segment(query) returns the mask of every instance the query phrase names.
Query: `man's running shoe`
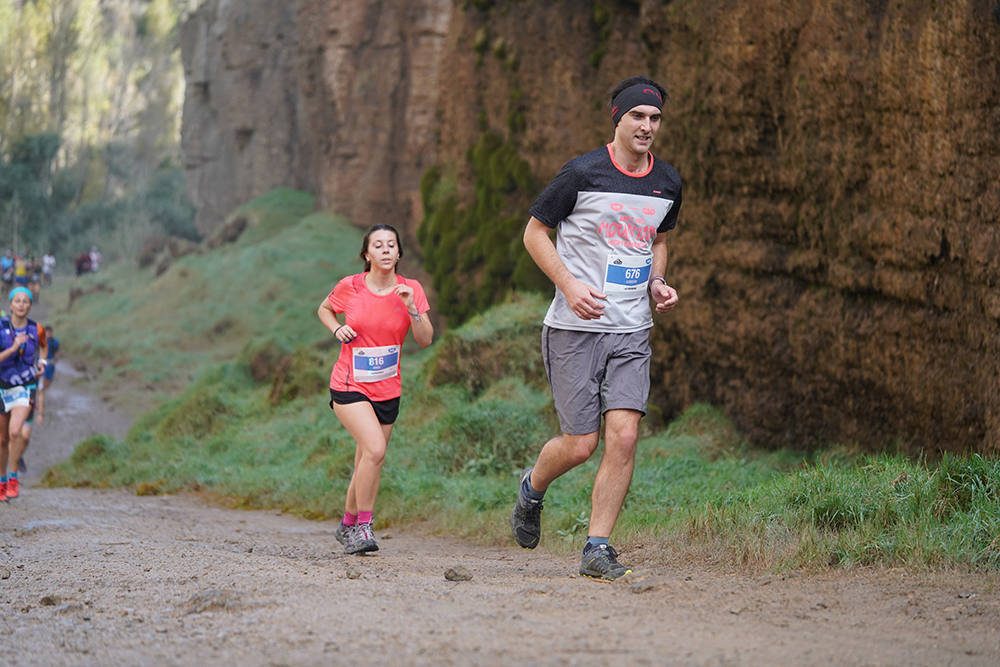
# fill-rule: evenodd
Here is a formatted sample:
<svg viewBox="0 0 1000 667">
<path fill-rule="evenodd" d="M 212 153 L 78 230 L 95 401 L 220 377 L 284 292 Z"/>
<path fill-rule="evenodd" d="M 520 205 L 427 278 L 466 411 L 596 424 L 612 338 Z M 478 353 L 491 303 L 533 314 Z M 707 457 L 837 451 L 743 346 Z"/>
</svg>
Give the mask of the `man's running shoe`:
<svg viewBox="0 0 1000 667">
<path fill-rule="evenodd" d="M 360 554 L 370 552 L 378 551 L 379 547 L 370 523 L 360 523 L 347 531 L 347 535 L 345 543 L 345 552 L 349 554 Z"/>
<path fill-rule="evenodd" d="M 604 580 L 612 581 L 631 573 L 631 569 L 624 566 L 617 561 L 618 554 L 612 546 L 603 544 L 596 546 L 590 546 L 584 550 L 579 574 Z"/>
<path fill-rule="evenodd" d="M 530 476 L 533 468 L 528 468 L 522 473 L 518 486 L 518 494 L 517 501 L 513 509 L 510 522 L 512 532 L 518 544 L 523 548 L 532 549 L 538 545 L 540 538 L 540 515 L 543 505 L 542 500 L 533 500 L 526 496 L 523 489 L 525 480 Z"/>
<path fill-rule="evenodd" d="M 11 499 L 19 497 L 19 481 L 17 477 L 8 479 L 6 487 L 6 496 Z"/>
</svg>

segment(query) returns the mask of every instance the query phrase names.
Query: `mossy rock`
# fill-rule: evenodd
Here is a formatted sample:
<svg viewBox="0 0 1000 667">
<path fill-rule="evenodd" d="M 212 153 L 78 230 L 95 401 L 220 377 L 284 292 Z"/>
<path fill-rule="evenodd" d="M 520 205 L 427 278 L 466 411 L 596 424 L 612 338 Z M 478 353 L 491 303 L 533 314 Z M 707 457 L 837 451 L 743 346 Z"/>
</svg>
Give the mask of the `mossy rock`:
<svg viewBox="0 0 1000 667">
<path fill-rule="evenodd" d="M 430 385 L 458 384 L 474 394 L 479 394 L 499 378 L 516 377 L 531 385 L 545 385 L 545 376 L 541 361 L 540 344 L 541 321 L 548 303 L 543 297 L 535 293 L 515 294 L 504 304 L 473 318 L 463 326 L 446 332 L 435 345 L 435 355 L 429 366 L 428 381 Z"/>
</svg>

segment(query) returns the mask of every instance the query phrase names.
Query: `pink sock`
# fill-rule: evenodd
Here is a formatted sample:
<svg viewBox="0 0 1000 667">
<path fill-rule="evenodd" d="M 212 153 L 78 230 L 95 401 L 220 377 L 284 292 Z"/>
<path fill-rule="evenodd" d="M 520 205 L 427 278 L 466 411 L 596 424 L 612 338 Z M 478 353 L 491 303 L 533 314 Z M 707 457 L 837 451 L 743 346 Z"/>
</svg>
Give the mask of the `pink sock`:
<svg viewBox="0 0 1000 667">
<path fill-rule="evenodd" d="M 346 526 L 352 526 L 358 524 L 358 516 L 345 511 L 344 516 L 342 520 L 342 524 Z"/>
<path fill-rule="evenodd" d="M 357 521 L 359 524 L 372 523 L 373 511 L 359 511 L 357 518 Z"/>
</svg>

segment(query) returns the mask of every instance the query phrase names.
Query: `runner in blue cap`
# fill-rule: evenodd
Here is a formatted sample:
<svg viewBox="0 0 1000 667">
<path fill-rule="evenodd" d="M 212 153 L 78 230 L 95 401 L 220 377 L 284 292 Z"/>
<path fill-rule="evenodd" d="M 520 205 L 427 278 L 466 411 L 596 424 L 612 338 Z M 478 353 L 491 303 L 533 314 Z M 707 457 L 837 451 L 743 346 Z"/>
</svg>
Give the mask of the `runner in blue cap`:
<svg viewBox="0 0 1000 667">
<path fill-rule="evenodd" d="M 0 503 L 20 495 L 18 466 L 25 444 L 23 428 L 36 398 L 37 378 L 42 375 L 47 354 L 47 344 L 44 329 L 28 317 L 32 304 L 32 294 L 26 287 L 17 286 L 9 292 L 9 317 L 0 321 L 0 408 L 4 412 L 0 417 Z"/>
</svg>

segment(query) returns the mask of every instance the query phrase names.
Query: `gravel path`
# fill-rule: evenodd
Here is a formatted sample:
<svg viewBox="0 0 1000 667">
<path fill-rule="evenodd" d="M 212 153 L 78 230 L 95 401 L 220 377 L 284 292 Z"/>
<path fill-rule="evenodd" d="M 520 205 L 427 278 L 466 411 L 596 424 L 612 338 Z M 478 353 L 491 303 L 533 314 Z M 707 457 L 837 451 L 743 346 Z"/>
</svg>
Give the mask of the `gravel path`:
<svg viewBox="0 0 1000 667">
<path fill-rule="evenodd" d="M 77 440 L 100 430 L 121 436 L 130 420 L 89 395 L 86 378 L 63 365 L 50 395 L 47 421 L 37 428 L 28 455 L 29 473 L 22 497 L 0 508 L 0 630 L 5 638 L 0 665 L 147 665 L 512 664 L 593 665 L 610 663 L 666 665 L 1000 665 L 1000 580 L 997 576 L 917 575 L 900 571 L 833 572 L 817 576 L 748 576 L 643 562 L 642 554 L 622 554 L 640 568 L 628 580 L 607 585 L 574 575 L 575 561 L 506 545 L 489 547 L 421 534 L 419 528 L 381 530 L 382 551 L 367 557 L 348 557 L 339 552 L 331 523 L 307 521 L 273 512 L 229 510 L 209 505 L 192 496 L 138 497 L 124 490 L 42 489 L 33 484 L 45 466 L 66 457 Z"/>
</svg>

